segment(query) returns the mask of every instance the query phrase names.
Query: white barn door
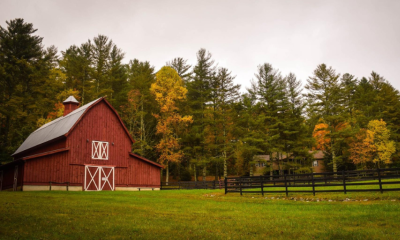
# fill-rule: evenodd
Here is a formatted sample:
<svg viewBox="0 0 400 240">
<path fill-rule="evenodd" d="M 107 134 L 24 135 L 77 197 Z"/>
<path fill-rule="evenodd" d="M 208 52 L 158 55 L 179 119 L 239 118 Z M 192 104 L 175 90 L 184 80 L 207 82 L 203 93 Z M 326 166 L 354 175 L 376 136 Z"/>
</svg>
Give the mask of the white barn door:
<svg viewBox="0 0 400 240">
<path fill-rule="evenodd" d="M 114 191 L 114 167 L 91 166 L 90 166 L 85 166 L 85 176 L 84 187 L 85 191 L 96 191 L 109 190 Z"/>
</svg>

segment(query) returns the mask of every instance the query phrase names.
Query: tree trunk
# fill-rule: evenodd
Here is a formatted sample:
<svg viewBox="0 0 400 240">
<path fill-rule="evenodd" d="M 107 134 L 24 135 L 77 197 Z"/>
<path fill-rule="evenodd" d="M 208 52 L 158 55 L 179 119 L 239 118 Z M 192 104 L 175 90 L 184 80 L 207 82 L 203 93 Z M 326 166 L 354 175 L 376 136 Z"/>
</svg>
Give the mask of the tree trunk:
<svg viewBox="0 0 400 240">
<path fill-rule="evenodd" d="M 144 133 L 144 126 L 143 109 L 144 108 L 143 105 L 144 105 L 143 102 L 143 97 L 142 95 L 141 102 L 141 115 L 140 113 L 141 117 L 140 129 L 141 146 L 141 153 L 143 157 L 144 153 L 144 148 L 143 143 L 145 138 Z"/>
<path fill-rule="evenodd" d="M 223 153 L 224 161 L 224 180 L 227 176 L 227 162 L 226 155 L 226 151 L 225 149 Z"/>
<path fill-rule="evenodd" d="M 197 176 L 196 169 L 196 165 L 193 166 L 194 174 L 194 181 L 197 182 Z"/>
<path fill-rule="evenodd" d="M 203 182 L 207 181 L 206 180 L 206 166 L 204 166 L 203 169 Z"/>
<path fill-rule="evenodd" d="M 166 185 L 168 185 L 169 179 L 169 165 L 167 162 L 166 175 Z"/>
<path fill-rule="evenodd" d="M 331 140 L 332 157 L 333 165 L 334 178 L 337 178 L 337 165 L 336 156 L 335 152 L 333 148 L 333 144 Z"/>
</svg>

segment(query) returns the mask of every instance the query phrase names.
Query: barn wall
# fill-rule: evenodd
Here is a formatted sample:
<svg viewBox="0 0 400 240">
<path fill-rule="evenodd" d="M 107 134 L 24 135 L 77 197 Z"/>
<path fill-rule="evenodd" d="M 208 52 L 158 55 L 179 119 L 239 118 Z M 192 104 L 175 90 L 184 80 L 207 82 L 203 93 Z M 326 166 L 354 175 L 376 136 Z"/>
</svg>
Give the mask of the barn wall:
<svg viewBox="0 0 400 240">
<path fill-rule="evenodd" d="M 131 141 L 121 124 L 118 118 L 115 114 L 105 102 L 101 100 L 101 102 L 92 107 L 83 117 L 67 139 L 67 146 L 70 147 L 71 157 L 71 164 L 84 164 L 107 165 L 113 165 L 119 167 L 128 167 L 128 160 L 129 156 L 128 153 L 131 149 Z M 92 149 L 92 141 L 103 141 L 109 143 L 109 153 L 108 160 L 95 160 L 91 159 Z"/>
<path fill-rule="evenodd" d="M 129 166 L 127 170 L 126 169 L 128 181 L 128 187 L 155 187 L 160 188 L 160 168 L 149 163 L 143 161 L 131 156 L 129 162 Z M 117 185 L 121 187 L 124 185 Z"/>
<path fill-rule="evenodd" d="M 49 182 L 69 182 L 73 185 L 78 184 L 80 183 L 71 181 L 69 177 L 68 170 L 70 167 L 68 158 L 69 154 L 69 151 L 67 151 L 37 158 L 25 161 L 24 181 L 24 185 L 49 185 Z"/>
</svg>

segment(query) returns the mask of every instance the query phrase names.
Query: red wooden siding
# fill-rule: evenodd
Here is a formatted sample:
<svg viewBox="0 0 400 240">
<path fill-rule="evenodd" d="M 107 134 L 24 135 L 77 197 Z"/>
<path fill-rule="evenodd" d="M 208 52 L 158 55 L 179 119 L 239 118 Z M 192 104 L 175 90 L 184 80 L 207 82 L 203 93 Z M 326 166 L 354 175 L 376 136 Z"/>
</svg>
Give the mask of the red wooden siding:
<svg viewBox="0 0 400 240">
<path fill-rule="evenodd" d="M 27 160 L 25 164 L 24 184 L 29 185 L 49 185 L 49 182 L 69 182 L 74 183 L 74 182 L 70 181 L 69 175 L 68 173 L 69 163 L 68 159 L 69 151 L 58 153 L 51 155 L 45 156 L 30 160 Z M 75 182 L 76 184 L 80 182 Z"/>
<path fill-rule="evenodd" d="M 67 140 L 67 145 L 70 149 L 71 155 L 70 156 L 72 164 L 85 164 L 108 165 L 114 165 L 118 167 L 128 167 L 128 154 L 131 150 L 131 141 L 124 129 L 121 125 L 118 118 L 104 101 L 101 102 L 92 107 L 83 117 L 69 136 Z M 109 143 L 109 151 L 108 160 L 98 160 L 92 159 L 92 141 L 101 141 Z"/>
<path fill-rule="evenodd" d="M 159 187 L 160 185 L 160 168 L 151 164 L 138 159 L 134 157 L 131 157 L 129 163 L 129 168 L 127 169 L 128 175 L 127 177 L 130 184 L 127 184 L 131 187 L 137 187 L 141 186 L 146 187 Z"/>
<path fill-rule="evenodd" d="M 160 185 L 160 167 L 154 165 L 136 157 L 130 156 L 132 141 L 118 117 L 105 100 L 101 100 L 96 104 L 89 108 L 69 134 L 64 138 L 56 140 L 38 148 L 24 152 L 14 157 L 17 159 L 53 150 L 66 148 L 70 150 L 26 160 L 24 165 L 20 166 L 21 186 L 23 181 L 23 185 L 47 185 L 51 182 L 70 182 L 71 186 L 83 186 L 85 173 L 85 165 L 111 166 L 115 167 L 115 187 L 149 187 L 158 188 Z M 108 160 L 100 160 L 92 159 L 92 141 L 97 141 L 108 142 Z M 4 165 L 0 170 L 4 170 L 3 186 L 12 185 L 14 170 L 7 170 Z M 9 183 L 9 178 L 11 178 L 11 183 Z"/>
</svg>

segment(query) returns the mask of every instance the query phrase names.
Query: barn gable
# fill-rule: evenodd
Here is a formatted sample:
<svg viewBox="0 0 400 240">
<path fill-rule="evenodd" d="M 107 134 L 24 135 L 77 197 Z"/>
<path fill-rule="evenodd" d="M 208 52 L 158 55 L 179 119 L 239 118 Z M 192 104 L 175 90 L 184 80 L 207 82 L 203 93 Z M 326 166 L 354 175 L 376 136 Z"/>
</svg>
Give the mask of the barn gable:
<svg viewBox="0 0 400 240">
<path fill-rule="evenodd" d="M 47 143 L 64 136 L 68 136 L 72 132 L 74 128 L 81 119 L 88 111 L 92 107 L 99 103 L 99 102 L 104 101 L 116 115 L 121 123 L 132 142 L 134 141 L 127 130 L 122 121 L 119 117 L 114 108 L 103 98 L 99 98 L 73 111 L 67 115 L 56 119 L 42 126 L 29 135 L 29 136 L 21 145 L 12 156 L 14 156 L 23 152 Z"/>
</svg>

